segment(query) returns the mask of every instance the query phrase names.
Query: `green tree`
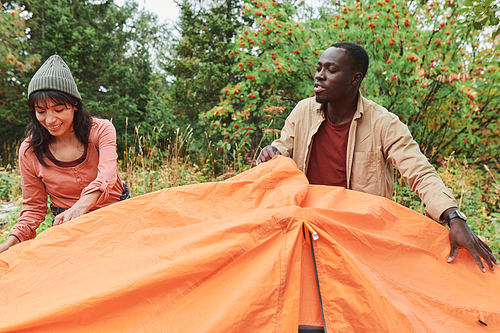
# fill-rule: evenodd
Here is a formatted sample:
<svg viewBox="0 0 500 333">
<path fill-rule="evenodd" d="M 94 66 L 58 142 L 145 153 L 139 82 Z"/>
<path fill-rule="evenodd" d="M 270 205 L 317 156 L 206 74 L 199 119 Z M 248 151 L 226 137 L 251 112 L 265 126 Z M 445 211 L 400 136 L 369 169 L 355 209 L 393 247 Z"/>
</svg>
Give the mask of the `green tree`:
<svg viewBox="0 0 500 333">
<path fill-rule="evenodd" d="M 22 7 L 13 7 L 9 6 L 5 7 L 0 2 L 0 29 L 1 33 L 0 40 L 0 122 L 2 129 L 0 132 L 0 145 L 10 144 L 14 134 L 18 133 L 23 130 L 25 124 L 20 124 L 18 120 L 18 115 L 19 109 L 11 105 L 16 105 L 18 100 L 23 98 L 22 92 L 25 90 L 22 84 L 22 79 L 28 72 L 32 71 L 39 58 L 37 55 L 31 55 L 26 53 L 26 47 L 25 20 L 21 15 Z"/>
<path fill-rule="evenodd" d="M 180 3 L 180 18 L 177 27 L 179 36 L 174 38 L 170 46 L 161 59 L 162 67 L 172 80 L 169 92 L 168 107 L 184 125 L 190 124 L 201 133 L 197 125 L 199 114 L 212 108 L 220 102 L 221 96 L 221 90 L 228 82 L 235 83 L 243 79 L 243 75 L 231 71 L 236 61 L 228 52 L 232 50 L 236 32 L 243 26 L 250 24 L 255 20 L 251 17 L 243 17 L 240 13 L 242 0 L 235 0 L 213 1 L 207 5 L 205 1 L 185 0 Z"/>
<path fill-rule="evenodd" d="M 473 30 L 482 30 L 486 27 L 490 27 L 493 32 L 492 37 L 494 40 L 500 33 L 500 2 L 496 0 L 475 1 L 471 0 L 458 0 L 458 4 L 464 9 L 463 17 L 460 22 L 464 27 L 465 33 L 469 33 Z"/>
<path fill-rule="evenodd" d="M 298 100 L 313 95 L 314 66 L 321 52 L 335 41 L 349 41 L 361 44 L 368 50 L 371 62 L 368 74 L 361 89 L 362 95 L 376 101 L 398 115 L 408 125 L 425 154 L 435 162 L 456 150 L 471 159 L 480 158 L 489 163 L 497 163 L 499 152 L 492 143 L 499 142 L 491 133 L 498 133 L 499 124 L 498 65 L 499 44 L 481 31 L 474 31 L 466 36 L 454 29 L 461 12 L 457 4 L 448 0 L 429 2 L 396 0 L 358 1 L 348 5 L 332 4 L 323 7 L 316 18 L 301 17 L 290 2 L 247 1 L 242 7 L 244 15 L 255 17 L 255 24 L 241 29 L 233 50 L 228 52 L 236 61 L 233 72 L 243 73 L 246 79 L 235 84 L 229 83 L 222 91 L 226 98 L 204 115 L 215 141 L 225 150 L 251 146 L 247 138 L 252 128 L 261 136 L 270 125 L 266 111 L 278 106 L 287 106 L 286 115 Z"/>
<path fill-rule="evenodd" d="M 201 118 L 209 134 L 217 144 L 217 148 L 222 152 L 237 152 L 251 157 L 252 150 L 257 146 L 264 130 L 273 130 L 281 127 L 284 118 L 283 107 L 290 111 L 292 106 L 301 99 L 311 96 L 312 88 L 307 91 L 307 79 L 312 79 L 308 57 L 298 51 L 300 44 L 306 44 L 309 39 L 304 32 L 309 29 L 310 23 L 300 25 L 295 21 L 301 17 L 297 7 L 300 1 L 274 2 L 245 1 L 241 8 L 243 19 L 255 22 L 240 29 L 229 55 L 233 60 L 234 64 L 232 68 L 235 77 L 242 78 L 235 84 L 227 82 L 222 92 L 224 97 L 218 106 L 202 114 Z"/>
<path fill-rule="evenodd" d="M 59 54 L 68 64 L 76 81 L 85 104 L 92 114 L 113 119 L 120 139 L 120 132 L 125 130 L 127 119 L 132 132 L 135 127 L 145 123 L 148 90 L 145 84 L 151 80 L 153 73 L 151 62 L 151 47 L 161 36 L 156 16 L 145 12 L 139 12 L 137 3 L 128 0 L 123 7 L 118 7 L 112 0 L 92 1 L 48 0 L 42 1 L 24 0 L 19 2 L 32 17 L 25 23 L 29 31 L 27 54 L 41 54 L 40 64 L 52 54 Z M 21 80 L 20 89 L 25 95 L 10 106 L 20 111 L 16 116 L 16 121 L 25 124 L 28 113 L 26 101 L 26 89 L 33 70 Z"/>
</svg>

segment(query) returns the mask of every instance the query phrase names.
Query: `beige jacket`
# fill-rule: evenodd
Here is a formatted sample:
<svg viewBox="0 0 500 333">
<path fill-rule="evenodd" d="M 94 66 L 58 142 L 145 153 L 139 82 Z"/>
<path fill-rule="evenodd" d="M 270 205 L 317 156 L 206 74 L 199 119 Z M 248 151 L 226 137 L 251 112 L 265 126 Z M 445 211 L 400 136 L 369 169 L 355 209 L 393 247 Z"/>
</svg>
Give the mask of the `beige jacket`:
<svg viewBox="0 0 500 333">
<path fill-rule="evenodd" d="M 442 180 L 428 160 L 421 152 L 417 144 L 413 139 L 406 125 L 401 122 L 397 116 L 374 102 L 359 95 L 357 110 L 352 121 L 348 138 L 346 170 L 347 174 L 347 188 L 358 191 L 386 197 L 391 199 L 393 194 L 394 174 L 393 165 L 398 169 L 413 191 L 419 196 L 426 206 L 426 213 L 436 221 L 446 209 L 458 206 L 450 190 L 446 188 Z M 314 135 L 325 118 L 322 105 L 316 102 L 314 97 L 299 102 L 286 120 L 280 139 L 274 141 L 272 145 L 278 148 L 283 155 L 293 158 L 300 170 L 306 173 L 309 159 L 311 145 Z"/>
</svg>

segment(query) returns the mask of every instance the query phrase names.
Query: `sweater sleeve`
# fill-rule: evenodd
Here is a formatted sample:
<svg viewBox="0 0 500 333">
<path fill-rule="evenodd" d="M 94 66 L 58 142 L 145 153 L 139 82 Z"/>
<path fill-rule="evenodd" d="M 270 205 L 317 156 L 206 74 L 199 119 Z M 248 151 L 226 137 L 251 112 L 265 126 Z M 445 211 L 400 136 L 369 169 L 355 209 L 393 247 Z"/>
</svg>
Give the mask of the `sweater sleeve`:
<svg viewBox="0 0 500 333">
<path fill-rule="evenodd" d="M 97 201 L 95 205 L 97 205 L 103 202 L 108 198 L 110 189 L 113 187 L 118 177 L 116 143 L 116 132 L 114 126 L 110 121 L 101 119 L 96 119 L 90 137 L 90 143 L 95 145 L 99 153 L 98 171 L 96 179 L 83 189 L 80 196 L 99 190 L 102 193 Z"/>
<path fill-rule="evenodd" d="M 47 195 L 43 181 L 37 174 L 35 164 L 38 163 L 36 156 L 26 149 L 28 145 L 25 140 L 21 146 L 19 152 L 19 164 L 21 177 L 22 193 L 22 201 L 24 208 L 21 212 L 17 223 L 10 233 L 15 236 L 21 241 L 25 241 L 36 237 L 36 230 L 45 219 L 47 208 Z"/>
<path fill-rule="evenodd" d="M 426 206 L 426 214 L 438 222 L 441 215 L 446 209 L 458 206 L 451 191 L 446 187 L 441 178 L 434 168 L 420 150 L 419 146 L 413 139 L 406 125 L 402 124 L 395 115 L 385 124 L 384 137 L 384 153 L 388 161 L 398 169 L 411 188 L 420 198 Z"/>
</svg>

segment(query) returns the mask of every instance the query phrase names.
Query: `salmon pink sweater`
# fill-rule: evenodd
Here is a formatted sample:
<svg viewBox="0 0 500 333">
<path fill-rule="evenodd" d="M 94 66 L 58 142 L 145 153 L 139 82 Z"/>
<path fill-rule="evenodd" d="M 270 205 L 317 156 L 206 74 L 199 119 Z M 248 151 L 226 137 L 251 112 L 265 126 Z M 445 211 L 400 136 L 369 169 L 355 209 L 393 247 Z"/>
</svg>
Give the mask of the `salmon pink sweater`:
<svg viewBox="0 0 500 333">
<path fill-rule="evenodd" d="M 116 135 L 115 127 L 107 120 L 93 118 L 87 150 L 87 155 L 84 161 L 75 167 L 64 168 L 56 165 L 46 157 L 45 161 L 49 168 L 40 164 L 32 148 L 27 150 L 30 137 L 22 142 L 19 152 L 19 162 L 21 177 L 23 204 L 24 208 L 21 212 L 19 219 L 11 233 L 20 240 L 24 241 L 35 237 L 38 226 L 44 221 L 47 210 L 47 196 L 49 196 L 52 204 L 57 207 L 69 209 L 84 195 L 97 190 L 102 192 L 96 203 L 89 211 L 92 211 L 119 201 L 124 189 L 117 170 Z"/>
</svg>

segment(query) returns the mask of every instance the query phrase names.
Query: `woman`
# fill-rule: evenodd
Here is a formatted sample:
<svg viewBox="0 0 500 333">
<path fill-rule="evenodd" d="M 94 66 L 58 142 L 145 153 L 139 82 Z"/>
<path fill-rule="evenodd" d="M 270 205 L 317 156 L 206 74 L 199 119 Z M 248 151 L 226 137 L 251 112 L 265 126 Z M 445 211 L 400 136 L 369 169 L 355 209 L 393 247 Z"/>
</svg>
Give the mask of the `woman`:
<svg viewBox="0 0 500 333">
<path fill-rule="evenodd" d="M 66 63 L 58 55 L 53 55 L 43 64 L 33 77 L 28 87 L 28 104 L 31 110 L 30 121 L 26 129 L 26 139 L 22 142 L 19 152 L 19 162 L 21 177 L 23 202 L 24 208 L 8 239 L 0 245 L 0 253 L 19 242 L 34 238 L 38 227 L 45 219 L 47 208 L 47 194 L 51 201 L 51 209 L 55 216 L 53 225 L 62 224 L 86 213 L 130 197 L 127 188 L 120 180 L 117 168 L 116 133 L 113 125 L 107 120 L 92 118 L 82 103 L 76 84 Z"/>
</svg>

